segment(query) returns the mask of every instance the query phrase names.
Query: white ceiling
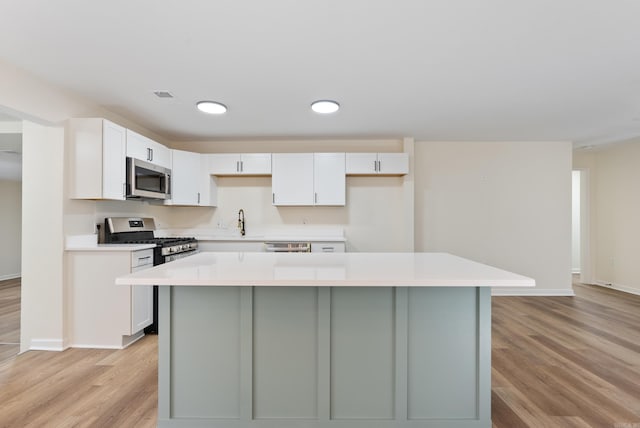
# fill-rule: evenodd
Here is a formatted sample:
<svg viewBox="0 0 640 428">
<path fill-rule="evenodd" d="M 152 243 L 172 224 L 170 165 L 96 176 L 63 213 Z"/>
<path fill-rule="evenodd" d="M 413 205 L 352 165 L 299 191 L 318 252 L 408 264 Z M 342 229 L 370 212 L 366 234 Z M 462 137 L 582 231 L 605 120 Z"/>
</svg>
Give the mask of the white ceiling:
<svg viewBox="0 0 640 428">
<path fill-rule="evenodd" d="M 346 0 L 301 1 L 291 0 L 199 1 L 115 0 L 97 3 L 84 0 L 24 0 L 3 8 L 0 17 L 0 58 L 56 84 L 72 90 L 172 140 L 209 140 L 255 138 L 380 138 L 409 136 L 421 140 L 571 140 L 582 146 L 640 136 L 640 2 L 633 0 Z M 343 108 L 334 116 L 320 116 L 309 111 L 311 101 L 327 98 L 339 101 Z M 218 100 L 229 107 L 228 113 L 217 118 L 195 111 L 195 102 L 204 99 Z M 175 99 L 158 99 L 153 90 L 169 90 Z"/>
</svg>

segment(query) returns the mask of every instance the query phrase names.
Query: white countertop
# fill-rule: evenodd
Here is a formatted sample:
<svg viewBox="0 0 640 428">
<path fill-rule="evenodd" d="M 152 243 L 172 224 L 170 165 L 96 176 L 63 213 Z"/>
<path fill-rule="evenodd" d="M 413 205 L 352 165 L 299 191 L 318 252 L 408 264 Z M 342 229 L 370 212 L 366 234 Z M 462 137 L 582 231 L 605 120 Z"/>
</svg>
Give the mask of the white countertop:
<svg viewBox="0 0 640 428">
<path fill-rule="evenodd" d="M 201 241 L 261 242 L 283 241 L 306 242 L 346 242 L 343 227 L 305 225 L 303 226 L 271 227 L 252 227 L 251 230 L 247 230 L 247 235 L 241 237 L 240 232 L 237 228 L 223 229 L 160 229 L 155 232 L 156 236 L 192 236 Z"/>
<path fill-rule="evenodd" d="M 101 252 L 126 251 L 130 252 L 155 248 L 157 246 L 154 244 L 94 244 L 96 245 L 76 246 L 72 246 L 74 247 L 67 246 L 66 251 L 99 251 Z"/>
<path fill-rule="evenodd" d="M 216 286 L 397 286 L 401 287 L 424 286 L 469 287 L 532 287 L 536 285 L 533 279 L 446 253 L 270 253 L 254 252 L 240 253 L 205 252 L 118 278 L 115 284 L 128 285 Z"/>
<path fill-rule="evenodd" d="M 85 235 L 68 235 L 65 239 L 65 250 L 68 251 L 101 251 L 99 252 L 126 251 L 130 252 L 155 248 L 156 244 L 97 244 L 97 235 L 93 234 L 87 234 Z"/>
<path fill-rule="evenodd" d="M 346 238 L 343 236 L 311 236 L 307 235 L 303 236 L 277 235 L 261 235 L 241 236 L 238 234 L 237 236 L 233 235 L 225 235 L 221 236 L 211 235 L 201 235 L 195 236 L 198 241 L 247 242 L 346 242 Z"/>
</svg>

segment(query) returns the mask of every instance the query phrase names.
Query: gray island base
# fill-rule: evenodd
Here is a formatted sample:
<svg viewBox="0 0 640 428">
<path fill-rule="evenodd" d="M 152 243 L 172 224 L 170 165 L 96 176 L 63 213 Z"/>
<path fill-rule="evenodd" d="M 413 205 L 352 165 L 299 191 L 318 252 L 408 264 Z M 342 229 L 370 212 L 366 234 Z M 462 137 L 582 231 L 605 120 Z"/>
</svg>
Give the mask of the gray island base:
<svg viewBox="0 0 640 428">
<path fill-rule="evenodd" d="M 376 273 L 379 254 L 367 261 L 351 254 L 235 254 L 235 260 L 222 253 L 204 253 L 118 279 L 118 283 L 142 284 L 152 282 L 160 284 L 159 331 L 159 427 L 264 428 L 441 428 L 491 427 L 491 286 L 534 286 L 531 279 L 446 254 L 405 254 L 408 260 L 398 272 Z M 248 278 L 260 271 L 260 281 Z M 273 272 L 267 273 L 266 264 L 273 264 Z M 275 267 L 287 267 L 285 276 Z M 447 269 L 461 273 L 452 276 Z"/>
</svg>

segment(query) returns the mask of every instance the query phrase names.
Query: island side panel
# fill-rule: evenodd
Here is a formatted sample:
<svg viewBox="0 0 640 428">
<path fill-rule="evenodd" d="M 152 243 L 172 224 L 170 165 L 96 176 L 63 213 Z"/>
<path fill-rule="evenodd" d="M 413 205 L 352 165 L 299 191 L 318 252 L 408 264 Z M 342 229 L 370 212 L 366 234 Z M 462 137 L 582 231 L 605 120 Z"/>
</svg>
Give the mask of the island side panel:
<svg viewBox="0 0 640 428">
<path fill-rule="evenodd" d="M 337 288 L 331 290 L 331 412 L 332 419 L 384 419 L 389 420 L 394 419 L 394 391 L 395 387 L 394 374 L 395 369 L 394 358 L 394 289 L 390 287 L 353 287 Z"/>
<path fill-rule="evenodd" d="M 171 378 L 171 418 L 240 419 L 240 305 L 241 287 L 172 287 L 171 292 Z"/>
<path fill-rule="evenodd" d="M 318 419 L 318 289 L 314 287 L 255 287 L 253 298 L 253 418 L 258 419 Z"/>
<path fill-rule="evenodd" d="M 477 288 L 409 288 L 408 324 L 408 420 L 438 419 L 442 420 L 461 419 L 477 419 L 479 415 L 478 407 L 479 399 L 478 381 L 480 368 L 478 363 L 479 323 L 479 294 Z"/>
</svg>

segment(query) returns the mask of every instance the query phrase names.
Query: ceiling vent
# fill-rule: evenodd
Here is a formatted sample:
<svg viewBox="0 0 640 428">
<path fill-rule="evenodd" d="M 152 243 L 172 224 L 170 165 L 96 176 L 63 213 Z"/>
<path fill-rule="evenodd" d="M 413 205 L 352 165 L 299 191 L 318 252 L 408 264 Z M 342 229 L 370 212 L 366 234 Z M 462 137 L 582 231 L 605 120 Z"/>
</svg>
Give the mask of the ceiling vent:
<svg viewBox="0 0 640 428">
<path fill-rule="evenodd" d="M 174 96 L 168 91 L 162 91 L 158 90 L 160 91 L 155 91 L 153 92 L 157 97 L 162 98 L 173 98 Z"/>
</svg>

